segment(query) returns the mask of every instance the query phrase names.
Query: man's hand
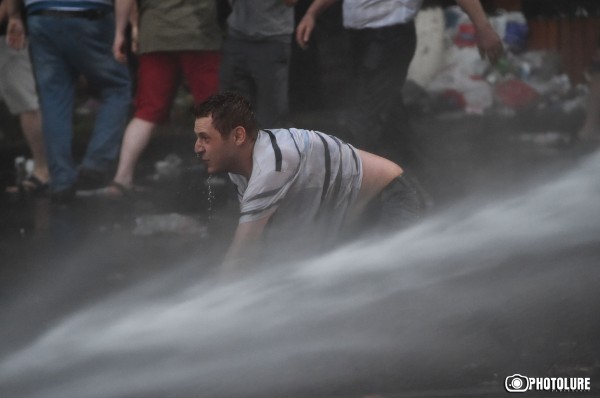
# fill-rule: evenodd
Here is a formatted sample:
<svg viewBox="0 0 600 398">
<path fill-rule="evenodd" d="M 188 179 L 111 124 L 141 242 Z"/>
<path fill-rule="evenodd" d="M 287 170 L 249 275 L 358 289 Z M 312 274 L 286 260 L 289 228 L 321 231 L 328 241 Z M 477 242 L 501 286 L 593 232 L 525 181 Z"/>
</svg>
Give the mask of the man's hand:
<svg viewBox="0 0 600 398">
<path fill-rule="evenodd" d="M 468 16 L 475 28 L 476 32 L 477 45 L 481 56 L 483 59 L 487 58 L 491 64 L 497 63 L 504 51 L 502 41 L 491 25 L 479 0 L 456 0 L 456 2 L 459 6 Z"/>
<path fill-rule="evenodd" d="M 114 57 L 118 62 L 125 63 L 127 60 L 127 50 L 126 48 L 127 42 L 125 34 L 128 22 L 131 26 L 131 47 L 133 53 L 137 53 L 138 47 L 138 12 L 136 4 L 138 4 L 133 0 L 115 0 L 115 32 L 112 51 Z"/>
<path fill-rule="evenodd" d="M 112 49 L 114 58 L 121 63 L 126 63 L 127 59 L 126 44 L 126 40 L 124 34 L 116 31 Z"/>
<path fill-rule="evenodd" d="M 258 220 L 238 224 L 233 239 L 222 265 L 222 274 L 228 276 L 238 275 L 245 269 L 244 264 L 255 262 L 259 257 L 262 249 L 261 245 L 263 232 L 273 212 Z"/>
<path fill-rule="evenodd" d="M 27 42 L 26 41 L 25 29 L 23 23 L 21 19 L 17 17 L 10 17 L 8 21 L 7 32 L 7 42 L 8 46 L 14 49 L 19 50 L 23 50 L 26 46 Z"/>
<path fill-rule="evenodd" d="M 321 13 L 339 0 L 314 0 L 306 12 L 304 16 L 298 25 L 296 31 L 296 40 L 298 44 L 302 49 L 306 49 L 312 33 L 316 24 L 316 19 Z"/>
<path fill-rule="evenodd" d="M 308 47 L 308 43 L 310 39 L 311 35 L 316 23 L 315 18 L 312 14 L 306 13 L 298 25 L 296 29 L 296 40 L 298 44 L 302 49 L 306 49 Z"/>
<path fill-rule="evenodd" d="M 481 28 L 476 30 L 476 36 L 478 49 L 480 54 L 483 59 L 487 58 L 491 64 L 495 64 L 501 57 L 504 51 L 502 41 L 490 24 L 488 23 Z"/>
<path fill-rule="evenodd" d="M 138 30 L 137 25 L 131 27 L 131 50 L 133 54 L 138 54 L 138 48 L 139 50 L 138 41 Z"/>
<path fill-rule="evenodd" d="M 126 49 L 127 41 L 124 34 L 116 31 L 112 49 L 114 58 L 121 63 L 127 63 L 127 53 Z M 137 27 L 132 27 L 131 32 L 131 49 L 132 53 L 137 54 L 138 50 L 138 31 Z"/>
</svg>

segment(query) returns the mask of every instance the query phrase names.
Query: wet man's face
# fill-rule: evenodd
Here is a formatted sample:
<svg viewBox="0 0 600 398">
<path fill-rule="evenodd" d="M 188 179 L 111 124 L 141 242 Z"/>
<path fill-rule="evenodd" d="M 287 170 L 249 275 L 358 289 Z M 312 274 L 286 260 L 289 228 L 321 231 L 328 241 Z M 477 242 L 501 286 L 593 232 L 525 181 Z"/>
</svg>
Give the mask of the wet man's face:
<svg viewBox="0 0 600 398">
<path fill-rule="evenodd" d="M 196 119 L 194 129 L 197 138 L 194 150 L 206 166 L 208 173 L 212 174 L 214 173 L 231 171 L 231 166 L 235 160 L 236 152 L 236 147 L 233 142 L 232 135 L 224 139 L 221 134 L 213 125 L 211 116 Z"/>
</svg>

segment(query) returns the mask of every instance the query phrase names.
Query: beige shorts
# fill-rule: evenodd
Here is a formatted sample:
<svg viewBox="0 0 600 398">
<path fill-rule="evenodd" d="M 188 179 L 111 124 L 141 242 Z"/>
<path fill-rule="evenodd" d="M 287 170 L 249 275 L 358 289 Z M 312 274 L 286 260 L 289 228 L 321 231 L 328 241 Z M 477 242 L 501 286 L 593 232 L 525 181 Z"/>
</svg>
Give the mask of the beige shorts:
<svg viewBox="0 0 600 398">
<path fill-rule="evenodd" d="M 0 36 L 0 98 L 7 104 L 9 111 L 13 114 L 18 114 L 27 111 L 40 109 L 29 55 L 27 50 L 18 51 L 7 46 L 5 36 Z"/>
</svg>

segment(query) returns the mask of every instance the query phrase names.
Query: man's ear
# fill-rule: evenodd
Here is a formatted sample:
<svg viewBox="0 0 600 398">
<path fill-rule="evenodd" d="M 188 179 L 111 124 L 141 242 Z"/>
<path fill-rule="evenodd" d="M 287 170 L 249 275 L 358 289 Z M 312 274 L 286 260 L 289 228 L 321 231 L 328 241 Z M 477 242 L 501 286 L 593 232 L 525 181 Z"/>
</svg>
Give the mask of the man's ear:
<svg viewBox="0 0 600 398">
<path fill-rule="evenodd" d="M 243 144 L 247 141 L 247 136 L 245 128 L 241 126 L 237 126 L 232 133 L 233 135 L 234 143 L 239 146 Z"/>
</svg>

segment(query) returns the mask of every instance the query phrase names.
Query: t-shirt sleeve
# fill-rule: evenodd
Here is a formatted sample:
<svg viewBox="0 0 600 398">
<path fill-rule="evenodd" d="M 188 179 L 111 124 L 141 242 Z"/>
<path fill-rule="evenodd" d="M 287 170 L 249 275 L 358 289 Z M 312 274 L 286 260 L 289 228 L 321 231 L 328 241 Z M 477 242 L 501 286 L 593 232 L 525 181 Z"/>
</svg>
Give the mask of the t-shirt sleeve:
<svg viewBox="0 0 600 398">
<path fill-rule="evenodd" d="M 280 202 L 285 201 L 288 194 L 293 189 L 301 169 L 301 152 L 299 146 L 290 130 L 276 130 L 260 134 L 255 145 L 253 156 L 253 168 L 250 179 L 242 186 L 238 184 L 238 191 L 241 195 L 240 202 L 240 223 L 258 220 L 271 215 L 277 210 Z"/>
<path fill-rule="evenodd" d="M 254 173 L 242 198 L 240 205 L 240 209 L 241 213 L 239 223 L 257 220 L 272 215 L 276 210 L 280 202 L 286 195 L 292 182 L 295 177 L 295 172 L 288 170 L 283 171 L 267 170 L 261 170 L 257 173 Z"/>
</svg>

